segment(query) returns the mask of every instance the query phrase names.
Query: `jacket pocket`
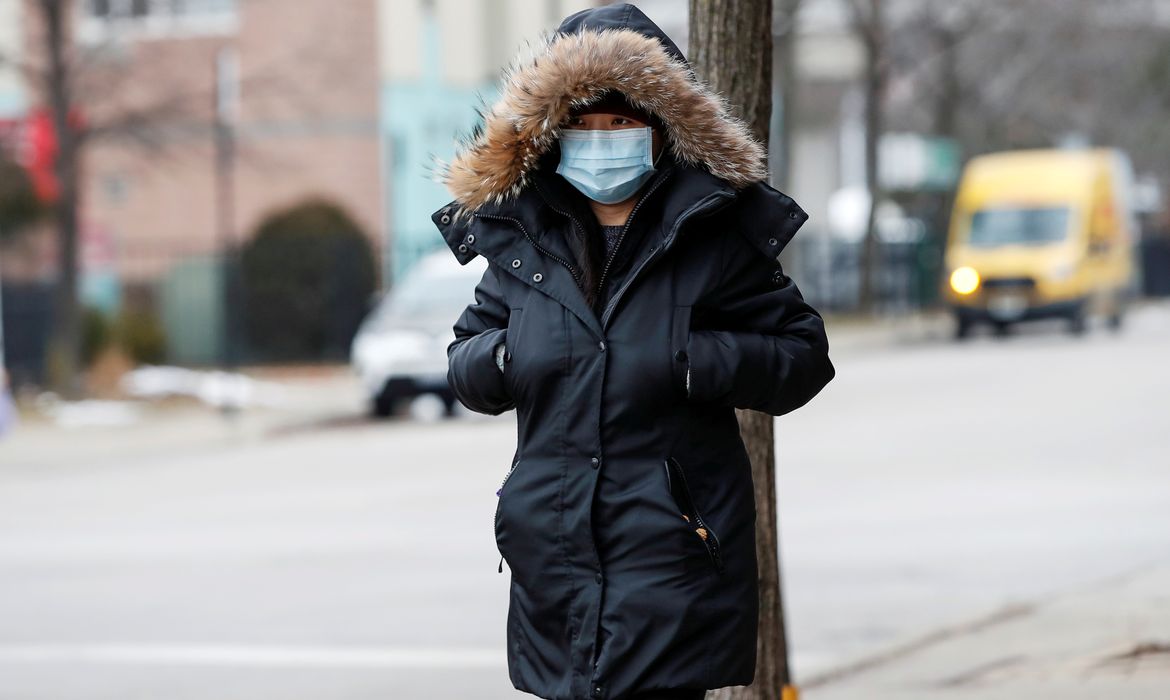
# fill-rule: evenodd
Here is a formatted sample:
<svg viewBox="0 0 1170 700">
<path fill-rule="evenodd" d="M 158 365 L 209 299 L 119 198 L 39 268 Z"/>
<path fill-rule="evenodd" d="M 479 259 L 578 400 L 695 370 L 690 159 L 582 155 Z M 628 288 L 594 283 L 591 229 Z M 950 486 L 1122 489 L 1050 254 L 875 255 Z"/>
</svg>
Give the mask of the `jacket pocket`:
<svg viewBox="0 0 1170 700">
<path fill-rule="evenodd" d="M 505 556 L 500 545 L 500 519 L 505 489 L 508 482 L 518 465 L 520 460 L 516 459 L 506 473 L 496 493 L 498 500 L 494 515 L 494 534 L 497 544 L 497 549 L 500 551 L 501 559 L 498 571 L 502 574 L 502 568 Z"/>
<path fill-rule="evenodd" d="M 502 371 L 505 379 L 505 385 L 514 398 L 515 394 L 513 384 L 513 367 L 514 353 L 520 340 L 524 317 L 524 307 L 510 307 L 504 342 L 504 363 Z"/>
<path fill-rule="evenodd" d="M 705 520 L 695 503 L 692 493 L 687 482 L 684 469 L 677 459 L 672 456 L 664 460 L 668 489 L 681 514 L 685 519 L 689 528 L 705 547 L 712 562 L 718 572 L 723 572 L 724 565 L 718 537 Z"/>
<path fill-rule="evenodd" d="M 688 305 L 674 305 L 673 310 L 671 327 L 670 356 L 672 382 L 683 396 L 687 396 L 687 373 L 690 361 L 687 353 L 687 349 L 690 332 L 692 307 Z"/>
</svg>

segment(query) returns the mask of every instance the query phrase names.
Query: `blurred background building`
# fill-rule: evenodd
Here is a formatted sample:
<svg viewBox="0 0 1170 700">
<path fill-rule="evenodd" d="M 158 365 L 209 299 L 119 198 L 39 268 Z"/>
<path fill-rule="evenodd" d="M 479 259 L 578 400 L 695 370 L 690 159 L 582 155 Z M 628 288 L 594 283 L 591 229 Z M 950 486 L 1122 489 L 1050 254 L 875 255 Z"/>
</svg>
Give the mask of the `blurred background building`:
<svg viewBox="0 0 1170 700">
<path fill-rule="evenodd" d="M 81 107 L 87 119 L 111 131 L 111 138 L 97 139 L 84 156 L 81 239 L 86 268 L 85 299 L 112 313 L 130 295 L 154 296 L 203 272 L 225 246 L 244 241 L 274 211 L 317 197 L 342 207 L 368 236 L 375 253 L 381 250 L 382 187 L 379 179 L 376 6 L 373 2 L 300 1 L 292 14 L 285 3 L 238 0 L 185 0 L 177 2 L 94 1 L 81 3 L 74 30 L 83 50 L 104 63 Z M 235 140 L 230 158 L 218 164 L 212 126 L 218 110 Z M 169 331 L 189 322 L 197 308 L 167 307 Z M 220 182 L 230 183 L 230 198 L 216 194 Z"/>
<path fill-rule="evenodd" d="M 77 156 L 78 297 L 86 316 L 84 361 L 93 362 L 105 336 L 127 336 L 133 360 L 194 364 L 341 359 L 372 297 L 389 289 L 428 252 L 442 247 L 428 214 L 449 200 L 431 172 L 495 98 L 501 69 L 568 14 L 598 0 L 355 0 L 341 4 L 310 0 L 80 0 L 64 3 L 72 117 L 87 130 Z M 1168 64 L 1164 49 L 1170 17 L 1167 0 L 1129 0 L 1113 6 L 1061 1 L 777 0 L 774 5 L 774 99 L 771 157 L 775 183 L 811 212 L 811 220 L 782 257 L 809 297 L 828 311 L 904 314 L 938 305 L 951 200 L 964 161 L 981 152 L 1026 147 L 1112 145 L 1131 155 L 1138 175 L 1136 197 L 1144 222 L 1145 291 L 1170 294 L 1163 191 L 1169 177 L 1170 139 L 1164 126 Z M 48 204 L 56 191 L 51 90 L 44 71 L 52 43 L 44 28 L 48 0 L 0 0 L 0 151 L 23 170 L 38 201 Z M 44 217 L 6 227 L 0 254 L 9 363 L 18 381 L 48 382 L 63 233 Z M 688 28 L 686 0 L 649 0 L 638 4 L 686 49 Z M 314 237 L 323 216 L 345 233 L 336 244 Z M 863 289 L 862 266 L 876 270 L 873 290 Z M 871 101 L 880 119 L 868 124 Z M 866 238 L 879 241 L 867 255 Z"/>
<path fill-rule="evenodd" d="M 372 255 L 381 256 L 384 186 L 380 175 L 377 4 L 371 0 L 348 3 L 300 2 L 292 14 L 285 3 L 212 0 L 145 2 L 89 0 L 65 4 L 71 96 L 77 114 L 91 129 L 79 156 L 78 222 L 79 296 L 94 327 L 131 309 L 151 327 L 140 332 L 169 340 L 165 356 L 173 362 L 206 363 L 219 359 L 224 338 L 223 264 L 273 215 L 311 200 L 341 209 L 367 239 Z M 54 189 L 52 128 L 44 82 L 13 79 L 15 65 L 43 71 L 49 50 L 43 3 L 6 0 L 1 4 L 9 49 L 2 105 L 9 105 L 9 151 L 30 169 L 38 194 L 48 199 Z M 58 276 L 57 237 L 43 222 L 4 252 L 10 337 L 25 340 L 11 357 L 18 375 L 41 379 L 49 328 L 43 321 Z"/>
</svg>

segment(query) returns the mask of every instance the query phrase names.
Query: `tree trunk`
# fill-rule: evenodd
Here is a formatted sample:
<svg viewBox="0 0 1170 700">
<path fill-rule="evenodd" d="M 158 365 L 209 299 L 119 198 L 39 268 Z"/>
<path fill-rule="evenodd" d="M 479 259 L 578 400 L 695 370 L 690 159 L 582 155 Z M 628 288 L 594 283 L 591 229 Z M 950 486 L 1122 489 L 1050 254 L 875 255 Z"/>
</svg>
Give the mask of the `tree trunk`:
<svg viewBox="0 0 1170 700">
<path fill-rule="evenodd" d="M 761 141 L 768 142 L 772 88 L 772 0 L 690 0 L 689 58 L 698 75 L 715 90 L 724 95 Z M 757 514 L 756 529 L 759 570 L 760 607 L 756 676 L 751 686 L 722 689 L 709 693 L 707 697 L 722 700 L 778 700 L 789 678 L 779 571 L 775 491 L 774 422 L 772 416 L 754 411 L 737 411 L 741 432 L 751 458 Z"/>
<path fill-rule="evenodd" d="M 68 57 L 70 39 L 68 21 L 69 4 L 63 0 L 41 0 L 36 5 L 44 22 L 48 63 L 45 88 L 53 121 L 57 150 L 54 163 L 54 172 L 57 183 L 57 196 L 52 206 L 58 235 L 58 282 L 55 295 L 55 314 L 50 349 L 50 383 L 59 394 L 67 398 L 79 398 L 82 392 L 81 375 L 81 317 L 78 296 L 78 137 L 70 114 L 72 109 L 70 63 Z"/>
<path fill-rule="evenodd" d="M 883 0 L 861 0 L 868 7 L 861 9 L 855 4 L 855 23 L 866 53 L 865 79 L 865 180 L 870 199 L 862 251 L 859 308 L 864 313 L 873 312 L 877 308 L 878 280 L 880 269 L 880 247 L 876 230 L 876 210 L 881 199 L 879 176 L 879 144 L 884 127 L 882 115 L 886 78 L 885 34 Z"/>
</svg>

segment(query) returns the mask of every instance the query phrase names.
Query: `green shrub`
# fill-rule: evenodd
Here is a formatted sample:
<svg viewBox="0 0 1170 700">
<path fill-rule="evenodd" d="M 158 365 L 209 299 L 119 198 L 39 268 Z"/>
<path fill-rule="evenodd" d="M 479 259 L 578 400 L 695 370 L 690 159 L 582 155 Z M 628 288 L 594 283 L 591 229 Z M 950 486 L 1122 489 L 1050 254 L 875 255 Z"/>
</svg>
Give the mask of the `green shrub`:
<svg viewBox="0 0 1170 700">
<path fill-rule="evenodd" d="M 37 198 L 30 178 L 24 168 L 6 157 L 0 150 L 0 236 L 11 236 L 22 227 L 35 221 L 45 214 L 47 209 Z"/>
<path fill-rule="evenodd" d="M 82 311 L 82 319 L 81 358 L 83 367 L 89 367 L 101 353 L 113 341 L 113 332 L 112 325 L 107 315 L 99 308 L 86 306 Z"/>
<path fill-rule="evenodd" d="M 307 360 L 344 359 L 377 283 L 374 253 L 366 235 L 338 205 L 316 198 L 268 216 L 245 246 L 240 256 L 244 330 L 254 358 L 264 360 Z"/>
<path fill-rule="evenodd" d="M 135 364 L 161 364 L 166 356 L 166 336 L 161 322 L 157 315 L 151 312 L 139 310 L 124 310 L 119 317 L 117 327 L 117 339 L 122 348 Z"/>
</svg>

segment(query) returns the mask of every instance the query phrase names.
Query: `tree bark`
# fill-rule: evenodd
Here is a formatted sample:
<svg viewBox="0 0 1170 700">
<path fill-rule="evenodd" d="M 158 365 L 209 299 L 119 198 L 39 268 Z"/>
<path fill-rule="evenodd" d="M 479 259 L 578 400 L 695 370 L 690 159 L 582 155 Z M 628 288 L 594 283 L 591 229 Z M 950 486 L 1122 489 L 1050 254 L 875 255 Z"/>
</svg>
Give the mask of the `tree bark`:
<svg viewBox="0 0 1170 700">
<path fill-rule="evenodd" d="M 725 96 L 736 113 L 748 123 L 756 137 L 767 143 L 771 115 L 772 49 L 772 13 L 770 0 L 690 0 L 689 45 L 689 60 L 699 76 L 715 90 Z"/>
<path fill-rule="evenodd" d="M 772 0 L 690 0 L 689 58 L 698 75 L 715 90 L 725 96 L 736 113 L 748 123 L 756 137 L 767 144 L 772 106 Z M 725 688 L 708 693 L 708 698 L 723 700 L 779 700 L 783 687 L 789 680 L 778 557 L 773 418 L 764 413 L 737 410 L 741 432 L 751 458 L 757 514 L 756 528 L 760 599 L 759 630 L 755 681 L 750 686 Z"/>
</svg>

